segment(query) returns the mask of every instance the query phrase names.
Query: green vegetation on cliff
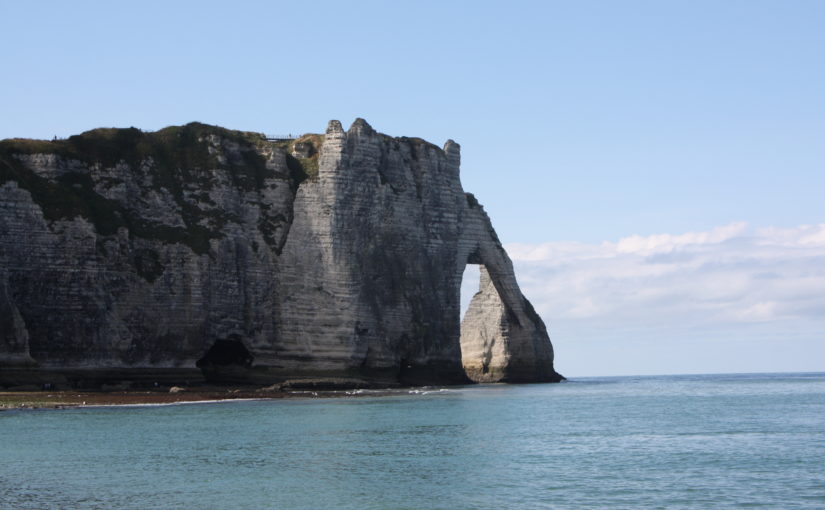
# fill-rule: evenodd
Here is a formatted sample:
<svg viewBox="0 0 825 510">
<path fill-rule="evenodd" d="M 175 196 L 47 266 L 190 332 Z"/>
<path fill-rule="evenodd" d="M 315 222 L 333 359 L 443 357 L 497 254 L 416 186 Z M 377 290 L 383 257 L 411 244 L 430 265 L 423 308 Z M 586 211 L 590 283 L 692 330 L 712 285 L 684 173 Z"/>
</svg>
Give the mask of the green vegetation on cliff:
<svg viewBox="0 0 825 510">
<path fill-rule="evenodd" d="M 199 254 L 208 253 L 210 239 L 221 237 L 217 229 L 227 219 L 217 213 L 204 211 L 185 198 L 185 189 L 195 187 L 202 192 L 211 189 L 214 168 L 226 168 L 234 186 L 246 191 L 260 189 L 273 172 L 267 169 L 265 159 L 256 149 L 269 143 L 261 134 L 230 130 L 199 123 L 191 123 L 186 125 L 170 127 L 154 132 L 144 132 L 135 128 L 120 129 L 108 128 L 95 129 L 66 139 L 51 141 L 20 139 L 0 140 L 0 184 L 12 180 L 31 193 L 35 202 L 39 204 L 48 220 L 68 219 L 81 215 L 90 220 L 100 235 L 112 235 L 121 227 L 127 227 L 132 236 L 186 244 Z M 186 227 L 173 227 L 145 220 L 116 201 L 105 198 L 95 191 L 92 175 L 97 169 L 114 167 L 125 163 L 134 171 L 148 172 L 154 188 L 167 190 L 178 204 Z M 81 163 L 80 168 L 88 167 L 90 172 L 67 170 L 53 180 L 35 174 L 20 161 L 19 154 L 55 154 L 65 166 L 74 161 Z"/>
<path fill-rule="evenodd" d="M 306 134 L 295 140 L 282 140 L 274 143 L 274 145 L 284 150 L 286 154 L 287 164 L 296 188 L 299 184 L 305 180 L 313 180 L 317 179 L 319 170 L 319 151 L 324 141 L 324 136 L 317 134 Z M 293 156 L 293 150 L 296 145 L 304 145 L 310 149 L 306 152 L 307 157 L 297 157 Z"/>
<path fill-rule="evenodd" d="M 262 185 L 266 172 L 265 161 L 253 148 L 266 140 L 262 134 L 232 130 L 194 122 L 181 126 L 171 126 L 155 132 L 144 132 L 136 128 L 99 128 L 63 139 L 53 141 L 22 139 L 9 139 L 0 141 L 0 155 L 45 153 L 58 155 L 67 160 L 76 160 L 91 165 L 110 167 L 122 162 L 136 168 L 151 158 L 153 177 L 156 186 L 162 186 L 172 190 L 183 182 L 198 182 L 203 179 L 202 173 L 218 165 L 217 154 L 209 151 L 209 136 L 218 136 L 222 141 L 238 143 L 242 160 L 229 161 L 235 183 L 249 189 Z"/>
</svg>

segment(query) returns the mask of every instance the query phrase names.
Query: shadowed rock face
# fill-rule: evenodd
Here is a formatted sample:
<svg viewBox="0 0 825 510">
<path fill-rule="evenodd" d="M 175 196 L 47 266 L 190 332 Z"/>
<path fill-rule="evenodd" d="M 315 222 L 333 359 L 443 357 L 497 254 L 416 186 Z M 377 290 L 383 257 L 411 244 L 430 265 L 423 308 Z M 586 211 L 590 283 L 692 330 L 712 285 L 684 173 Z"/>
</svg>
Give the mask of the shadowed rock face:
<svg viewBox="0 0 825 510">
<path fill-rule="evenodd" d="M 460 146 L 449 140 L 442 149 L 419 139 L 387 137 L 358 118 L 348 131 L 332 120 L 324 136 L 309 135 L 296 142 L 268 142 L 259 135 L 194 124 L 147 134 L 134 130 L 97 130 L 56 142 L 0 141 L 0 384 L 47 381 L 78 384 L 126 379 L 192 380 L 204 370 L 210 378 L 266 383 L 298 379 L 327 380 L 346 385 L 436 384 L 475 381 L 539 382 L 561 380 L 553 368 L 553 351 L 544 325 L 518 288 L 511 263 L 481 206 L 459 184 Z M 483 264 L 482 284 L 461 329 L 459 304 L 461 280 L 466 263 Z"/>
</svg>

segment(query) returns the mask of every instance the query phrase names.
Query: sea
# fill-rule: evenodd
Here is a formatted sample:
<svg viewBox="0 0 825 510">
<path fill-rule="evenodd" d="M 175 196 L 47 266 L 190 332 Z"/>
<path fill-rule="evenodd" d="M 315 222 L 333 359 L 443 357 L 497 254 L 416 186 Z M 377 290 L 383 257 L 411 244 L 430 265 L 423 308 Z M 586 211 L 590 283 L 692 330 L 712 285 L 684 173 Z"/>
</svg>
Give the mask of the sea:
<svg viewBox="0 0 825 510">
<path fill-rule="evenodd" d="M 733 509 L 825 509 L 825 373 L 768 374 L 574 378 L 561 384 L 503 385 L 409 389 L 379 394 L 342 392 L 339 397 L 144 406 L 0 411 L 0 509 L 187 509 Z"/>
</svg>

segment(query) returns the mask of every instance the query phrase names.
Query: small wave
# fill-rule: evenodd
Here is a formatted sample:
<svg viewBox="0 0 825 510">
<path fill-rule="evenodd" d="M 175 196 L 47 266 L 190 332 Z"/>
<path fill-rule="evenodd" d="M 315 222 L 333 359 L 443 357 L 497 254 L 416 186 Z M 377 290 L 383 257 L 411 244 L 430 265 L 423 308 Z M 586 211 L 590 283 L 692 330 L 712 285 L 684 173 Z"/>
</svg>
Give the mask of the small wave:
<svg viewBox="0 0 825 510">
<path fill-rule="evenodd" d="M 408 394 L 419 395 L 428 395 L 435 394 L 452 393 L 456 393 L 459 391 L 445 388 L 435 389 L 430 389 L 422 388 L 420 389 L 408 390 Z"/>
<path fill-rule="evenodd" d="M 255 401 L 269 400 L 264 398 L 238 398 L 234 399 L 223 399 L 201 400 L 169 402 L 153 403 L 134 403 L 112 404 L 82 404 L 69 407 L 86 409 L 93 408 L 104 408 L 113 407 L 117 408 L 130 407 L 160 407 L 184 405 L 206 404 Z"/>
</svg>

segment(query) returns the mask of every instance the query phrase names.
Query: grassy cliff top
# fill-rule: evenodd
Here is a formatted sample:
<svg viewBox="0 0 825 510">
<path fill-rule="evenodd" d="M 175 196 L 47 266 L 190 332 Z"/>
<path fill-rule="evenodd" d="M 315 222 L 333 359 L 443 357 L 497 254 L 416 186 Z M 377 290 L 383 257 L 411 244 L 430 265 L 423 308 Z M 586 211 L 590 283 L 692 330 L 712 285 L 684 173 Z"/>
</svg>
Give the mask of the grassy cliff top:
<svg viewBox="0 0 825 510">
<path fill-rule="evenodd" d="M 17 138 L 0 140 L 0 152 L 8 154 L 27 154 L 46 153 L 57 154 L 66 158 L 106 165 L 114 164 L 120 161 L 135 162 L 150 156 L 155 157 L 159 150 L 179 151 L 196 147 L 206 137 L 213 135 L 242 144 L 256 146 L 267 142 L 263 134 L 232 130 L 196 122 L 180 126 L 170 126 L 155 132 L 145 132 L 133 127 L 127 128 L 99 128 L 54 141 Z"/>
<path fill-rule="evenodd" d="M 10 180 L 30 192 L 34 201 L 39 204 L 47 220 L 70 219 L 77 216 L 88 217 L 100 235 L 112 235 L 121 227 L 127 227 L 131 235 L 187 244 L 198 253 L 206 253 L 209 248 L 209 240 L 220 236 L 219 227 L 225 220 L 219 212 L 202 210 L 185 198 L 184 188 L 194 185 L 203 190 L 211 189 L 214 179 L 211 169 L 224 168 L 233 185 L 245 191 L 261 189 L 266 178 L 274 177 L 273 171 L 267 168 L 265 158 L 257 149 L 270 145 L 262 134 L 230 130 L 200 123 L 192 123 L 182 126 L 168 127 L 155 132 L 144 132 L 135 128 L 99 128 L 64 139 L 51 141 L 24 139 L 8 139 L 0 141 L 0 185 Z M 161 225 L 142 218 L 125 204 L 101 196 L 95 189 L 94 171 L 66 171 L 52 180 L 32 172 L 16 155 L 41 154 L 54 154 L 65 160 L 78 160 L 90 168 L 109 168 L 124 162 L 135 171 L 140 167 L 151 175 L 152 186 L 170 193 L 179 206 L 186 228 Z M 222 142 L 237 142 L 238 149 L 231 158 L 217 159 L 223 151 L 215 151 L 209 137 L 217 136 Z M 304 176 L 298 172 L 293 180 L 298 183 Z"/>
</svg>

